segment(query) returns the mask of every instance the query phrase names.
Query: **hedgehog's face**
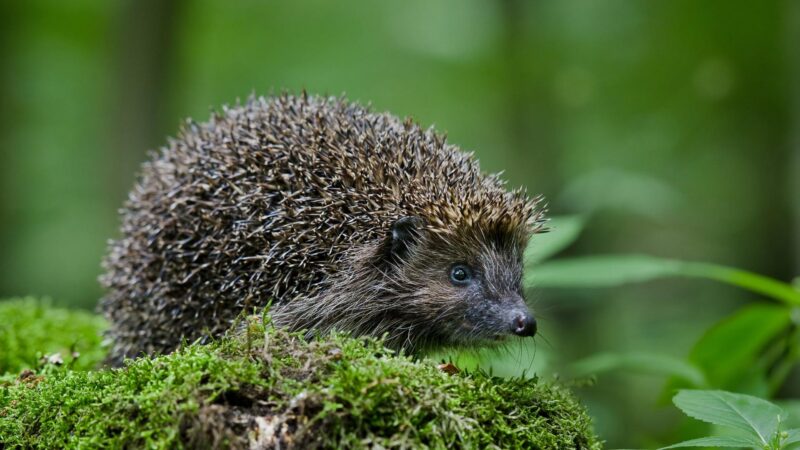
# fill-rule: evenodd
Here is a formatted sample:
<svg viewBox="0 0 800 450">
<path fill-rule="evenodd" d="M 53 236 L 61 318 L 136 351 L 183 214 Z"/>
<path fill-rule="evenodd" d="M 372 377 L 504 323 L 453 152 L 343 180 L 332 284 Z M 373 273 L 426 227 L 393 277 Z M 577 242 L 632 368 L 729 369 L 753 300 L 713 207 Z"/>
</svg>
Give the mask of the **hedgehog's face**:
<svg viewBox="0 0 800 450">
<path fill-rule="evenodd" d="M 522 287 L 523 262 L 522 257 L 524 243 L 512 237 L 492 235 L 481 230 L 466 230 L 446 236 L 421 231 L 419 220 L 406 218 L 398 221 L 393 228 L 391 253 L 395 256 L 394 273 L 407 294 L 396 300 L 405 311 L 399 312 L 411 325 L 425 323 L 427 341 L 422 345 L 475 345 L 501 341 L 510 336 L 534 336 L 537 328 L 536 322 L 525 303 Z"/>
</svg>

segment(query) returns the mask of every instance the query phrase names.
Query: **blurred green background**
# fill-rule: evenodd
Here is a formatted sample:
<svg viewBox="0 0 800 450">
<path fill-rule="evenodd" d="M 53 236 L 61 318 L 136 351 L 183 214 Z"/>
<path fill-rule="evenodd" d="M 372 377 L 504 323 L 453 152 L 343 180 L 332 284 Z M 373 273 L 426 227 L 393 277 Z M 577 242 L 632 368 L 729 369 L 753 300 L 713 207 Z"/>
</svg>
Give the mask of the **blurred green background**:
<svg viewBox="0 0 800 450">
<path fill-rule="evenodd" d="M 158 149 L 186 116 L 205 121 L 211 109 L 254 94 L 299 90 L 347 97 L 446 131 L 451 142 L 476 153 L 485 171 L 504 171 L 510 183 L 547 196 L 552 214 L 592 213 L 589 226 L 567 255 L 631 252 L 724 263 L 790 281 L 800 270 L 800 3 L 791 1 L 635 1 L 411 0 L 403 2 L 338 1 L 104 0 L 11 0 L 0 9 L 0 297 L 29 294 L 52 297 L 59 304 L 91 309 L 102 294 L 96 279 L 107 240 L 116 235 L 117 213 L 148 150 Z M 665 281 L 620 289 L 571 291 L 537 289 L 528 296 L 539 314 L 544 339 L 537 342 L 538 366 L 556 374 L 562 365 L 603 350 L 657 352 L 683 357 L 705 328 L 752 297 L 741 291 L 707 282 Z M 664 380 L 639 375 L 602 374 L 594 387 L 580 389 L 608 446 L 650 445 L 679 420 L 675 410 L 657 403 Z M 800 374 L 794 372 L 780 396 L 800 397 Z M 519 354 L 525 366 L 533 354 Z"/>
</svg>

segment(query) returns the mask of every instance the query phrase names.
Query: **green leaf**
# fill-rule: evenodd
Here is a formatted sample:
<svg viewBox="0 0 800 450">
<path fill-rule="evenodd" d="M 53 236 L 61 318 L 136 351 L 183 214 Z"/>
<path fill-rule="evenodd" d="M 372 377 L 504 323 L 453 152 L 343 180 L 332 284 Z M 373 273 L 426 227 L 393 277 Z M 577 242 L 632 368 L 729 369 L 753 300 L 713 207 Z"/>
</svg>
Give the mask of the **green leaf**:
<svg viewBox="0 0 800 450">
<path fill-rule="evenodd" d="M 794 311 L 790 312 L 792 324 L 788 326 L 786 330 L 770 342 L 768 346 L 762 351 L 758 361 L 758 366 L 763 368 L 762 372 L 765 373 L 765 384 L 767 385 L 769 394 L 763 397 L 771 398 L 773 394 L 779 391 L 791 374 L 793 369 L 800 361 L 800 329 L 795 325 L 800 318 L 793 315 L 800 312 L 800 308 L 794 308 Z"/>
<path fill-rule="evenodd" d="M 733 447 L 737 448 L 746 447 L 760 447 L 760 442 L 738 437 L 721 437 L 707 437 L 694 439 L 671 445 L 666 447 L 663 447 L 659 450 L 684 447 Z"/>
<path fill-rule="evenodd" d="M 683 360 L 664 355 L 645 353 L 601 353 L 579 361 L 573 364 L 572 369 L 576 376 L 582 376 L 620 369 L 645 373 L 677 377 L 695 387 L 702 388 L 707 386 L 704 374 L 699 368 Z"/>
<path fill-rule="evenodd" d="M 765 400 L 751 396 L 723 391 L 693 390 L 682 390 L 673 399 L 674 404 L 689 416 L 699 420 L 714 424 L 727 426 L 744 431 L 757 440 L 758 445 L 767 445 L 774 437 L 778 431 L 780 420 L 784 413 L 781 408 Z"/>
<path fill-rule="evenodd" d="M 710 279 L 737 286 L 791 305 L 800 305 L 800 291 L 794 289 L 792 285 L 761 275 L 743 270 L 707 263 L 698 263 L 684 263 L 683 273 L 688 276 Z"/>
<path fill-rule="evenodd" d="M 681 272 L 681 263 L 672 260 L 660 259 L 643 255 L 626 255 L 612 256 L 603 256 L 581 257 L 551 261 L 530 269 L 530 277 L 534 286 L 539 287 L 611 287 L 630 283 L 641 282 L 671 276 L 679 276 Z"/>
<path fill-rule="evenodd" d="M 800 427 L 800 399 L 782 399 L 774 402 L 787 413 L 786 420 L 782 421 L 782 426 L 792 428 Z"/>
<path fill-rule="evenodd" d="M 688 358 L 691 363 L 703 370 L 710 385 L 724 389 L 733 389 L 739 387 L 737 384 L 745 379 L 747 374 L 755 370 L 762 370 L 753 364 L 758 358 L 764 348 L 791 324 L 790 312 L 787 308 L 776 305 L 754 304 L 742 308 L 732 315 L 725 318 L 709 329 L 699 340 L 691 351 Z"/>
<path fill-rule="evenodd" d="M 786 446 L 797 443 L 800 443 L 800 428 L 794 428 L 796 429 L 785 430 L 786 435 L 783 438 L 781 442 L 781 446 Z"/>
<path fill-rule="evenodd" d="M 800 305 L 800 293 L 789 284 L 750 272 L 718 265 L 659 258 L 645 255 L 606 255 L 602 256 L 583 257 L 550 261 L 537 266 L 529 266 L 529 284 L 538 287 L 583 287 L 610 287 L 670 277 L 686 277 L 710 279 L 741 287 L 791 305 Z"/>
<path fill-rule="evenodd" d="M 573 243 L 580 235 L 585 225 L 586 220 L 584 216 L 578 215 L 571 216 L 563 216 L 551 218 L 547 225 L 550 231 L 546 233 L 535 235 L 530 241 L 527 251 L 526 261 L 530 264 L 535 264 L 543 261 L 559 253 Z"/>
</svg>

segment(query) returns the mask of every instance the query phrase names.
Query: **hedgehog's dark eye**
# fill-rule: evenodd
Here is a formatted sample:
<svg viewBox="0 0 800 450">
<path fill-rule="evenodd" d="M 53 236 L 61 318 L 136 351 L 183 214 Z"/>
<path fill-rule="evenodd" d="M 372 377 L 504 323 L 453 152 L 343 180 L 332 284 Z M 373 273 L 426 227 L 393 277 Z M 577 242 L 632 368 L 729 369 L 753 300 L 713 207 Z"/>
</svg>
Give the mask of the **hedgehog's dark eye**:
<svg viewBox="0 0 800 450">
<path fill-rule="evenodd" d="M 472 271 L 470 267 L 466 265 L 462 264 L 457 264 L 452 267 L 450 271 L 450 279 L 453 284 L 459 286 L 463 286 L 467 284 L 471 281 L 472 277 Z"/>
</svg>

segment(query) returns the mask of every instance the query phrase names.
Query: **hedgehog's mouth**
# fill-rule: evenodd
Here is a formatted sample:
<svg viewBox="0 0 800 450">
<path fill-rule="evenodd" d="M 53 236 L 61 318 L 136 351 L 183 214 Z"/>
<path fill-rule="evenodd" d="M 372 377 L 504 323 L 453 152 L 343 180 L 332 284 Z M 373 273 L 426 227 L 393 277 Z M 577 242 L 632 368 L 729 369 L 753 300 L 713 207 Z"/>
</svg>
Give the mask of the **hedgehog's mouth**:
<svg viewBox="0 0 800 450">
<path fill-rule="evenodd" d="M 458 331 L 453 337 L 451 341 L 460 345 L 464 345 L 470 347 L 479 347 L 483 346 L 488 347 L 500 346 L 506 343 L 509 339 L 514 336 L 510 333 L 495 329 L 493 330 L 480 329 L 472 322 L 465 321 L 461 323 Z"/>
<path fill-rule="evenodd" d="M 501 333 L 495 333 L 497 334 L 486 335 L 482 337 L 478 338 L 474 340 L 472 345 L 480 347 L 495 347 L 504 345 L 507 341 L 508 335 Z"/>
</svg>

